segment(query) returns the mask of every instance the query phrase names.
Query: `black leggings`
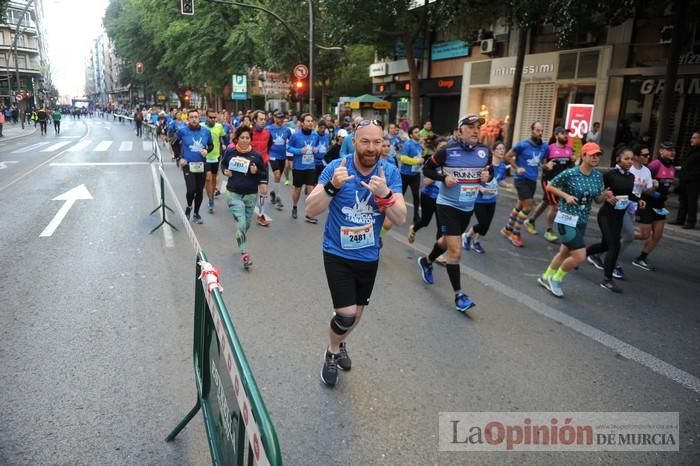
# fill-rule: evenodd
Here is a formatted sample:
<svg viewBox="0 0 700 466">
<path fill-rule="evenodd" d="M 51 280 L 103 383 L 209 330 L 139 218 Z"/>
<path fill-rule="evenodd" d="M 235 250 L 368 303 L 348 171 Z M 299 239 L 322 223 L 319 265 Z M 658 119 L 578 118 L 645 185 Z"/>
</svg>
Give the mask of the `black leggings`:
<svg viewBox="0 0 700 466">
<path fill-rule="evenodd" d="M 496 204 L 495 202 L 493 203 L 476 203 L 475 206 L 474 211 L 478 224 L 473 227 L 474 233 L 484 236 L 487 234 L 495 212 Z"/>
<path fill-rule="evenodd" d="M 601 242 L 590 246 L 586 250 L 587 256 L 600 254 L 607 251 L 604 262 L 604 276 L 608 279 L 612 279 L 612 273 L 617 261 L 620 251 L 621 244 L 620 242 L 623 223 L 624 219 L 624 215 L 600 215 L 596 218 L 602 234 Z"/>
<path fill-rule="evenodd" d="M 421 178 L 419 174 L 413 175 L 409 175 L 401 174 L 402 186 L 402 194 L 406 195 L 405 194 L 408 187 L 410 186 L 413 198 L 414 214 L 413 218 L 416 223 L 419 219 L 419 212 L 420 196 L 419 192 L 420 188 L 420 178 Z"/>
<path fill-rule="evenodd" d="M 198 214 L 203 198 L 203 192 L 205 185 L 206 177 L 206 173 L 190 173 L 188 165 L 183 168 L 184 177 L 187 190 L 186 196 L 187 202 L 187 207 L 192 206 L 194 200 L 194 213 Z"/>
<path fill-rule="evenodd" d="M 421 218 L 413 226 L 414 233 L 420 229 L 429 225 L 432 218 L 436 210 L 436 200 L 422 193 L 421 198 Z M 436 235 L 436 239 L 439 239 L 441 235 L 441 229 L 439 219 L 437 215 L 435 217 L 437 226 Z"/>
<path fill-rule="evenodd" d="M 54 129 L 56 134 L 60 133 L 60 122 L 59 120 L 55 120 L 53 123 L 54 125 Z"/>
</svg>

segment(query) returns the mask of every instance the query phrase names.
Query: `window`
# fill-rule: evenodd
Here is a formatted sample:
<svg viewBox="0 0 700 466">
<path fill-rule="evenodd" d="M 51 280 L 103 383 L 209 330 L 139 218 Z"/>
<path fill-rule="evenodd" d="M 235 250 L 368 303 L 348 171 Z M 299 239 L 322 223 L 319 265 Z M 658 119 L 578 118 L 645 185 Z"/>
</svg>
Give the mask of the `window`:
<svg viewBox="0 0 700 466">
<path fill-rule="evenodd" d="M 584 52 L 579 53 L 579 59 L 577 76 L 580 80 L 580 78 L 595 78 L 597 75 L 598 59 L 599 53 L 596 49 L 596 51 Z"/>
<path fill-rule="evenodd" d="M 470 80 L 472 85 L 481 84 L 489 84 L 490 80 L 491 68 L 491 60 L 486 62 L 478 62 L 472 63 Z"/>
<path fill-rule="evenodd" d="M 17 55 L 17 59 L 18 67 L 21 69 L 27 69 L 27 61 L 26 56 L 22 55 Z"/>
<path fill-rule="evenodd" d="M 559 57 L 559 67 L 557 79 L 574 79 L 576 76 L 576 67 L 577 63 L 578 53 L 562 53 Z"/>
</svg>

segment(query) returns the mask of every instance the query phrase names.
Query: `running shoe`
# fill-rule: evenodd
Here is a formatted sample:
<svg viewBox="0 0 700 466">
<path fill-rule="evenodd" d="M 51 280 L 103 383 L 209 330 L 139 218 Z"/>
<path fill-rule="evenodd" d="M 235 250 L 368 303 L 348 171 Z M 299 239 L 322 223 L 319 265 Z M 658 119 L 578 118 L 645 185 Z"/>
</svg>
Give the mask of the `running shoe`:
<svg viewBox="0 0 700 466">
<path fill-rule="evenodd" d="M 513 246 L 520 248 L 524 247 L 524 243 L 520 235 L 513 234 L 512 237 L 511 242 Z"/>
<path fill-rule="evenodd" d="M 188 206 L 185 210 L 185 215 L 188 221 L 190 218 L 190 216 L 192 208 Z"/>
<path fill-rule="evenodd" d="M 559 238 L 558 237 L 551 229 L 547 229 L 547 230 L 544 235 L 544 238 L 548 241 L 553 243 L 554 242 L 558 241 Z"/>
<path fill-rule="evenodd" d="M 501 228 L 500 232 L 503 236 L 509 240 L 511 240 L 513 236 L 513 232 L 505 227 L 504 227 L 502 228 Z"/>
<path fill-rule="evenodd" d="M 471 248 L 471 242 L 472 238 L 465 233 L 463 233 L 462 236 L 462 243 L 463 249 L 469 251 Z"/>
<path fill-rule="evenodd" d="M 417 261 L 419 268 L 421 276 L 424 282 L 432 285 L 434 283 L 433 274 L 433 269 L 432 264 L 427 264 L 424 257 L 419 257 Z"/>
<path fill-rule="evenodd" d="M 612 274 L 614 279 L 624 279 L 624 271 L 622 267 L 618 265 L 614 267 Z"/>
<path fill-rule="evenodd" d="M 263 215 L 257 215 L 257 224 L 264 227 L 268 227 L 270 225 L 270 221 Z"/>
<path fill-rule="evenodd" d="M 474 242 L 471 247 L 471 249 L 475 252 L 479 254 L 485 254 L 485 250 L 484 249 L 480 244 L 480 242 Z"/>
<path fill-rule="evenodd" d="M 214 212 L 214 199 L 212 198 L 213 199 L 209 199 L 208 203 L 208 207 L 209 211 L 210 214 Z"/>
<path fill-rule="evenodd" d="M 409 243 L 409 244 L 413 244 L 415 241 L 415 235 L 414 226 L 412 225 L 409 227 L 407 239 Z"/>
<path fill-rule="evenodd" d="M 293 219 L 297 219 L 297 206 L 293 206 L 291 215 Z"/>
<path fill-rule="evenodd" d="M 346 344 L 345 342 L 340 342 L 340 350 L 338 354 L 337 360 L 337 364 L 340 369 L 344 371 L 351 371 L 351 360 L 348 354 Z"/>
<path fill-rule="evenodd" d="M 305 222 L 312 224 L 316 224 L 318 223 L 318 219 L 307 216 L 305 216 Z"/>
<path fill-rule="evenodd" d="M 283 203 L 282 202 L 280 197 L 277 197 L 276 207 L 278 211 L 282 211 L 284 207 Z"/>
<path fill-rule="evenodd" d="M 203 220 L 201 216 L 197 213 L 194 213 L 192 219 L 194 223 L 199 224 L 203 224 Z"/>
<path fill-rule="evenodd" d="M 562 287 L 562 281 L 560 280 L 556 280 L 550 277 L 548 281 L 549 286 L 548 289 L 554 296 L 559 297 L 563 297 L 564 293 Z"/>
<path fill-rule="evenodd" d="M 214 197 L 217 197 L 221 195 L 221 193 L 219 189 L 216 189 L 214 193 Z"/>
<path fill-rule="evenodd" d="M 639 258 L 633 260 L 632 264 L 638 267 L 648 271 L 654 271 L 655 267 L 650 264 L 647 260 Z"/>
<path fill-rule="evenodd" d="M 469 298 L 464 292 L 460 292 L 455 295 L 455 302 L 456 310 L 460 312 L 465 312 L 471 308 L 475 307 L 476 303 L 469 299 Z"/>
<path fill-rule="evenodd" d="M 543 277 L 545 276 L 542 275 L 538 277 L 537 282 L 538 284 L 546 289 L 551 292 L 551 290 L 549 284 L 549 280 Z"/>
<path fill-rule="evenodd" d="M 321 373 L 321 379 L 323 383 L 330 387 L 334 387 L 337 383 L 338 371 L 338 355 L 331 353 L 327 350 L 324 353 L 324 362 Z"/>
<path fill-rule="evenodd" d="M 622 293 L 622 289 L 616 285 L 612 279 L 604 279 L 600 284 L 600 286 L 613 292 L 618 293 Z"/>
<path fill-rule="evenodd" d="M 241 256 L 241 261 L 243 266 L 246 270 L 250 268 L 253 264 L 253 262 L 249 254 L 247 253 L 242 253 Z"/>
<path fill-rule="evenodd" d="M 529 233 L 533 235 L 537 235 L 539 233 L 538 232 L 534 223 L 533 223 L 528 219 L 529 220 L 525 220 L 524 225 Z"/>
<path fill-rule="evenodd" d="M 597 269 L 600 270 L 604 270 L 604 265 L 602 260 L 596 255 L 591 255 L 587 256 L 587 261 L 591 264 Z"/>
<path fill-rule="evenodd" d="M 290 186 L 291 182 L 290 182 L 289 178 L 287 178 L 284 183 L 285 186 Z"/>
</svg>

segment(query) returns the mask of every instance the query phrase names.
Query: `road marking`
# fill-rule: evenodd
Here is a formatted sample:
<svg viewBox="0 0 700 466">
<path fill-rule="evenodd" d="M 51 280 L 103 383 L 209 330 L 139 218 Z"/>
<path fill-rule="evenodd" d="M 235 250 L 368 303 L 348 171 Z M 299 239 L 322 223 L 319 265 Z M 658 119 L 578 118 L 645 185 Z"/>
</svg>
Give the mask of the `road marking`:
<svg viewBox="0 0 700 466">
<path fill-rule="evenodd" d="M 93 142 L 90 140 L 84 140 L 73 146 L 68 149 L 69 152 L 76 152 L 81 151 Z"/>
<path fill-rule="evenodd" d="M 173 248 L 175 247 L 173 234 L 170 225 L 165 222 L 162 226 L 163 235 L 166 248 Z M 155 164 L 150 164 L 152 173 L 154 192 L 154 197 L 156 202 L 160 203 L 160 184 L 158 181 Z M 163 210 L 159 209 L 161 212 L 161 221 L 165 215 L 165 220 L 167 220 L 167 212 L 163 212 Z"/>
<path fill-rule="evenodd" d="M 461 273 L 479 282 L 483 285 L 508 297 L 519 303 L 525 305 L 533 311 L 565 326 L 576 332 L 588 337 L 626 358 L 636 362 L 645 367 L 695 392 L 700 394 L 700 382 L 699 378 L 617 338 L 556 309 L 463 264 L 460 264 Z M 429 254 L 430 250 L 414 243 L 409 245 L 408 240 L 391 230 L 388 234 L 401 243 L 425 255 Z M 533 279 L 533 289 L 537 286 Z"/>
<path fill-rule="evenodd" d="M 119 151 L 129 151 L 133 150 L 133 142 L 131 141 L 122 141 L 119 148 Z"/>
<path fill-rule="evenodd" d="M 11 164 L 20 163 L 17 161 L 0 161 L 0 170 L 8 168 L 8 165 L 6 164 Z"/>
<path fill-rule="evenodd" d="M 151 151 L 152 149 L 152 142 L 150 141 L 142 141 L 142 147 L 144 151 Z"/>
<path fill-rule="evenodd" d="M 71 143 L 71 141 L 63 141 L 58 143 L 57 143 L 50 146 L 42 150 L 41 152 L 52 152 L 61 148 Z"/>
<path fill-rule="evenodd" d="M 112 141 L 102 141 L 95 147 L 94 151 L 107 151 L 112 144 Z"/>
<path fill-rule="evenodd" d="M 78 186 L 52 199 L 55 200 L 64 200 L 65 202 L 48 225 L 41 233 L 39 237 L 51 237 L 74 204 L 78 200 L 92 200 L 93 198 L 83 183 Z"/>
<path fill-rule="evenodd" d="M 50 166 L 63 167 L 68 167 L 75 166 L 73 167 L 88 166 L 127 166 L 150 165 L 150 162 L 140 161 L 134 162 L 55 162 L 50 164 Z"/>
<path fill-rule="evenodd" d="M 50 143 L 48 142 L 40 142 L 14 151 L 10 153 L 24 153 L 32 151 L 44 145 Z"/>
</svg>

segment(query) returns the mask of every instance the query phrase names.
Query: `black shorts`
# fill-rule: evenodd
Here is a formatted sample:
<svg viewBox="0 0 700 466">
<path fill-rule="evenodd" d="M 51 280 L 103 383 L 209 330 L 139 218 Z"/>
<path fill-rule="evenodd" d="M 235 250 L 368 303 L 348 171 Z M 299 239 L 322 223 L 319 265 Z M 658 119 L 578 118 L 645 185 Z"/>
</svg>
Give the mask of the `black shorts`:
<svg viewBox="0 0 700 466">
<path fill-rule="evenodd" d="M 317 182 L 316 170 L 300 170 L 292 169 L 293 181 L 293 186 L 299 188 L 305 185 L 310 186 L 316 186 Z"/>
<path fill-rule="evenodd" d="M 514 186 L 516 190 L 519 200 L 533 199 L 535 194 L 537 185 L 536 181 L 531 180 L 527 179 L 515 179 L 514 182 Z"/>
<path fill-rule="evenodd" d="M 378 267 L 378 261 L 367 262 L 345 259 L 324 251 L 323 255 L 325 272 L 334 308 L 336 309 L 355 305 L 362 306 L 367 306 L 373 289 Z"/>
<path fill-rule="evenodd" d="M 467 230 L 473 211 L 466 212 L 447 205 L 436 204 L 436 213 L 440 226 L 442 235 L 451 236 L 459 236 Z"/>
<path fill-rule="evenodd" d="M 548 205 L 558 205 L 558 200 L 556 196 L 552 193 L 547 191 L 546 187 L 549 185 L 550 180 L 548 179 L 542 178 L 541 180 L 541 184 L 543 191 L 543 200 L 547 201 Z"/>
<path fill-rule="evenodd" d="M 284 159 L 270 159 L 270 167 L 272 172 L 277 171 L 282 172 L 285 166 L 286 160 Z"/>
<path fill-rule="evenodd" d="M 207 162 L 209 161 L 205 162 L 205 173 L 211 172 L 216 176 L 218 172 L 219 166 L 219 162 Z"/>
<path fill-rule="evenodd" d="M 316 174 L 316 179 L 318 180 L 320 177 L 322 173 L 325 168 L 325 166 L 321 165 L 317 165 L 315 166 Z"/>
<path fill-rule="evenodd" d="M 659 221 L 665 221 L 667 216 L 657 214 L 653 209 L 647 206 L 645 209 L 638 209 L 636 213 L 636 219 L 640 224 L 644 224 L 649 225 Z"/>
</svg>

